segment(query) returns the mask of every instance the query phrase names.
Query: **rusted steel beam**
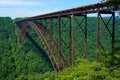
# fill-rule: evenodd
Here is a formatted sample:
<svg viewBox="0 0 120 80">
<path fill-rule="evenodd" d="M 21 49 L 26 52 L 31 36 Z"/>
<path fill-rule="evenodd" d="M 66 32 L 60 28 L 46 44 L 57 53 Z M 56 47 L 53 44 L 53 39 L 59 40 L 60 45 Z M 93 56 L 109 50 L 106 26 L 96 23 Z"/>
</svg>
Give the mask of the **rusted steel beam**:
<svg viewBox="0 0 120 80">
<path fill-rule="evenodd" d="M 51 62 L 55 71 L 59 71 L 59 67 L 56 61 L 55 61 L 55 57 L 54 54 L 52 54 L 53 51 L 50 48 L 51 45 L 49 45 L 45 37 L 43 31 L 45 30 L 42 28 L 40 29 L 38 28 L 39 25 L 37 25 L 34 22 L 31 22 L 31 21 L 28 22 L 28 21 L 26 25 L 24 25 L 24 28 L 27 28 L 30 24 L 31 26 L 37 33 L 40 38 L 42 40 L 44 46 L 45 46 L 46 49 L 48 54 L 49 58 Z M 47 32 L 47 31 L 46 32 Z M 46 33 L 47 34 L 47 33 Z"/>
<path fill-rule="evenodd" d="M 101 15 L 100 16 L 100 17 L 105 26 L 109 33 L 112 38 L 112 34 L 109 28 L 108 29 L 108 25 L 112 18 L 112 15 L 110 18 L 107 24 L 105 22 Z"/>
<path fill-rule="evenodd" d="M 113 12 L 114 8 L 113 6 L 108 6 L 106 2 L 104 2 L 102 3 L 92 4 L 90 5 L 78 7 L 70 9 L 60 11 L 48 13 L 46 14 L 35 16 L 23 19 L 15 21 L 16 23 L 19 22 L 32 20 L 37 19 L 46 18 L 50 18 L 48 17 L 55 18 L 53 17 L 57 18 L 57 16 L 63 16 L 67 17 L 68 15 L 72 15 L 73 11 L 74 13 L 74 15 L 82 14 L 95 13 L 97 12 L 99 6 L 100 10 L 100 11 L 105 12 Z"/>
<path fill-rule="evenodd" d="M 87 15 L 85 15 L 85 34 L 84 47 L 84 55 L 83 56 L 85 60 L 87 57 Z"/>
<path fill-rule="evenodd" d="M 77 15 L 78 16 L 82 17 L 81 16 L 84 18 L 80 21 L 82 22 L 80 22 L 75 18 L 74 17 L 75 22 L 78 26 L 81 31 L 81 33 L 85 34 L 84 35 L 83 38 L 84 36 L 84 40 L 83 43 L 84 41 L 84 46 L 82 46 L 81 51 L 83 47 L 83 58 L 86 59 L 87 55 L 87 14 L 83 14 L 85 15 Z M 81 44 L 78 43 L 80 42 L 75 39 L 75 43 L 76 41 L 80 48 Z M 84 23 L 85 24 L 83 29 L 82 27 L 83 22 Z M 76 18 L 76 14 L 75 16 Z"/>
<path fill-rule="evenodd" d="M 99 32 L 100 20 L 100 8 L 98 8 L 97 17 L 96 32 L 96 61 L 99 61 L 99 56 L 98 52 L 99 46 Z"/>
<path fill-rule="evenodd" d="M 61 49 L 60 50 L 61 47 L 61 18 L 62 17 L 58 16 L 58 58 L 60 58 L 60 54 L 59 56 Z M 60 59 L 59 61 L 59 66 L 60 64 Z"/>
<path fill-rule="evenodd" d="M 49 18 L 51 31 L 51 35 L 53 36 L 53 18 Z"/>
<path fill-rule="evenodd" d="M 75 21 L 79 27 L 83 34 L 85 34 L 85 31 L 81 26 L 85 20 L 85 18 L 81 20 L 83 21 L 79 22 L 75 17 L 74 19 Z"/>
<path fill-rule="evenodd" d="M 111 55 L 113 59 L 114 55 L 114 47 L 115 31 L 115 13 L 113 13 L 113 7 L 109 6 L 106 5 L 106 2 L 102 3 L 99 3 L 85 6 L 69 9 L 46 14 L 36 16 L 27 18 L 20 20 L 14 22 L 18 25 L 20 24 L 28 21 L 31 24 L 35 26 L 33 27 L 41 38 L 42 38 L 43 43 L 46 47 L 48 55 L 51 54 L 50 60 L 52 61 L 52 64 L 54 68 L 54 70 L 58 71 L 62 69 L 60 68 L 64 68 L 67 62 L 65 58 L 61 49 L 61 43 L 62 39 L 61 34 L 61 17 L 68 17 L 70 20 L 70 32 L 68 31 L 70 33 L 70 37 L 71 43 L 70 42 L 71 51 L 70 58 L 71 56 L 71 60 L 72 66 L 74 63 L 74 41 L 76 40 L 74 34 L 74 28 L 75 16 L 84 16 L 85 18 L 81 23 L 77 22 L 77 25 L 78 23 L 80 27 L 83 22 L 84 22 L 85 26 L 83 30 L 81 26 L 80 28 L 81 30 L 84 34 L 84 52 L 83 56 L 85 60 L 87 56 L 87 14 L 90 13 L 96 13 L 97 11 L 97 16 L 96 33 L 96 50 L 98 50 L 100 46 L 103 47 L 101 43 L 99 37 L 100 39 L 100 34 L 99 30 L 100 24 L 100 19 L 102 20 L 104 24 L 106 29 L 107 29 L 111 36 L 112 51 Z M 108 25 L 111 19 L 111 17 L 107 24 L 105 22 L 102 18 L 100 14 L 102 13 L 107 14 L 112 14 L 113 22 L 112 28 L 112 32 L 109 30 Z M 46 28 L 49 28 L 46 26 L 51 26 L 52 28 L 52 34 L 54 33 L 53 30 L 54 26 L 58 25 L 56 26 L 59 26 L 55 28 L 58 28 L 58 44 L 54 42 L 54 40 L 52 36 Z M 45 27 L 40 29 L 40 31 L 37 26 L 38 25 L 33 24 L 32 21 L 34 22 L 36 20 L 41 20 L 43 24 Z M 57 23 L 53 25 L 53 22 L 50 21 L 53 19 L 57 19 Z M 99 61 L 99 55 L 96 51 L 96 61 Z M 22 32 L 26 32 L 25 28 Z M 67 25 L 67 21 L 64 25 L 65 26 Z M 23 34 L 24 37 L 25 33 L 20 33 Z M 44 40 L 44 38 L 45 34 L 47 37 L 46 36 Z M 52 41 L 51 43 L 49 42 Z M 57 60 L 56 58 L 57 55 Z M 55 52 L 54 50 L 55 48 Z M 50 29 L 51 31 L 51 28 Z"/>
<path fill-rule="evenodd" d="M 71 22 L 72 20 L 71 25 L 71 56 L 72 66 L 74 63 L 74 14 L 72 14 L 71 17 Z"/>
<path fill-rule="evenodd" d="M 70 22 L 69 23 L 69 28 L 70 32 L 68 32 L 69 34 L 70 44 L 69 42 L 70 50 L 70 54 L 69 52 L 70 57 L 70 61 L 69 59 L 71 65 L 72 63 L 72 62 L 71 58 L 72 60 L 71 55 L 71 42 L 72 44 L 71 40 L 72 42 L 71 37 L 71 23 L 72 21 L 70 16 L 69 19 Z"/>
<path fill-rule="evenodd" d="M 101 49 L 105 51 L 109 48 L 111 48 L 111 57 L 113 62 L 114 58 L 114 51 L 115 43 L 114 45 L 115 35 L 115 12 L 106 13 L 102 12 L 99 12 L 99 17 L 100 19 L 98 21 L 101 19 L 101 20 L 103 23 L 105 28 L 102 29 L 102 32 L 99 32 L 99 28 L 97 26 L 98 31 L 97 29 L 96 41 L 97 40 L 96 44 L 96 48 L 99 49 L 99 47 L 103 48 Z M 99 40 L 100 37 L 102 37 L 102 35 L 105 31 L 106 30 L 107 30 L 110 36 L 111 41 L 110 41 L 109 45 L 105 48 Z M 111 14 L 111 16 L 107 22 L 105 22 L 105 21 L 101 15 L 102 14 Z M 112 20 L 112 28 L 111 26 L 112 30 L 109 29 L 109 25 Z M 96 60 L 98 61 L 97 57 L 98 53 L 96 56 Z M 97 25 L 100 25 L 98 23 L 97 21 Z M 98 57 L 99 59 L 99 56 Z"/>
<path fill-rule="evenodd" d="M 112 14 L 113 19 L 112 30 L 112 52 L 111 57 L 112 55 L 112 61 L 114 61 L 114 54 L 115 42 L 114 43 L 115 39 L 115 13 Z"/>
</svg>

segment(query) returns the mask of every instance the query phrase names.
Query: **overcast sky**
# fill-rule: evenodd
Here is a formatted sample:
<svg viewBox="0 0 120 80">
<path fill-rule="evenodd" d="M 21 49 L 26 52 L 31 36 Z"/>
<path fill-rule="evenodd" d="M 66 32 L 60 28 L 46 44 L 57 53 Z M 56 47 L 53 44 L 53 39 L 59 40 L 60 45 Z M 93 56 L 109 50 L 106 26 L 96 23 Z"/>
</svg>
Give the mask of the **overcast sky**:
<svg viewBox="0 0 120 80">
<path fill-rule="evenodd" d="M 91 4 L 97 3 L 101 1 L 102 0 L 0 0 L 0 16 L 9 16 L 13 18 L 20 17 L 28 17 L 38 15 L 45 13 L 47 13 L 55 11 L 62 10 L 75 7 L 86 5 Z"/>
</svg>

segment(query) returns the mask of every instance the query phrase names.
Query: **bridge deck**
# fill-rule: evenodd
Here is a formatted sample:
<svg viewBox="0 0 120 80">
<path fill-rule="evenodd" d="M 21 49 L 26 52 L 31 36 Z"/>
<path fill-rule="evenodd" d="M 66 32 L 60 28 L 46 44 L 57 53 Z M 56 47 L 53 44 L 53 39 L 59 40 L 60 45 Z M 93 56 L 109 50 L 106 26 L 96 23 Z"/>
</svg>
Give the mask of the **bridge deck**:
<svg viewBox="0 0 120 80">
<path fill-rule="evenodd" d="M 93 4 L 85 6 L 78 7 L 70 9 L 58 11 L 57 12 L 53 12 L 45 14 L 40 15 L 27 18 L 15 21 L 16 22 L 26 21 L 31 20 L 37 19 L 48 18 L 53 18 L 59 16 L 63 16 L 61 17 L 67 16 L 67 17 L 71 15 L 80 15 L 92 13 L 96 13 L 98 10 L 98 9 L 103 13 L 108 13 L 112 12 L 114 8 L 112 7 L 114 6 L 108 6 L 106 2 L 102 2 L 102 3 Z"/>
</svg>

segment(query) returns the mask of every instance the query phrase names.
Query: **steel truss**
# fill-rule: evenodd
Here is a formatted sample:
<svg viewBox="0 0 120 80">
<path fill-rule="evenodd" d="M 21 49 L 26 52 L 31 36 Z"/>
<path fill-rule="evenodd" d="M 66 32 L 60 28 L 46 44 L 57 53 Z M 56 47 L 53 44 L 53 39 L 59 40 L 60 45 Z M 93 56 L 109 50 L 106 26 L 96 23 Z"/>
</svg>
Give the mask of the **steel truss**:
<svg viewBox="0 0 120 80">
<path fill-rule="evenodd" d="M 114 8 L 113 6 L 108 6 L 105 1 L 104 3 L 99 3 L 81 7 L 74 8 L 66 10 L 50 13 L 32 17 L 23 19 L 15 21 L 15 22 L 20 29 L 21 32 L 19 38 L 19 39 L 21 43 L 24 39 L 27 31 L 30 26 L 38 33 L 38 35 L 43 43 L 44 47 L 45 48 L 48 55 L 55 71 L 57 71 L 61 70 L 65 68 L 70 64 L 72 64 L 72 66 L 75 62 L 75 56 L 78 56 L 75 54 L 78 54 L 78 51 L 82 53 L 79 54 L 83 53 L 83 58 L 86 59 L 87 59 L 88 51 L 88 21 L 87 14 L 92 13 L 97 13 L 96 33 L 96 50 L 100 49 L 105 50 L 110 49 L 112 58 L 114 57 L 114 52 L 115 28 L 115 13 L 113 12 Z M 102 36 L 104 36 L 106 32 L 108 33 L 109 37 L 108 46 L 112 45 L 111 46 L 111 49 L 110 47 L 106 47 L 101 40 Z M 111 14 L 111 16 L 107 22 L 104 19 L 101 14 Z M 99 55 L 96 51 L 96 61 L 99 61 Z M 111 23 L 112 20 L 112 27 L 108 27 Z M 102 28 L 101 26 L 101 22 L 103 23 Z M 68 55 L 68 54 L 70 54 L 69 58 Z M 67 59 L 65 58 L 66 56 L 67 58 Z M 77 44 L 77 48 L 76 46 Z"/>
<path fill-rule="evenodd" d="M 96 32 L 97 30 L 96 39 L 96 50 L 101 48 L 101 49 L 105 51 L 109 51 L 110 48 L 111 51 L 111 55 L 113 60 L 114 54 L 114 50 L 115 44 L 114 46 L 115 36 L 115 13 L 113 12 L 105 13 L 107 12 L 100 12 L 98 9 L 97 17 L 97 21 Z M 106 30 L 107 32 L 109 35 L 110 36 L 104 36 L 111 39 L 110 40 L 108 44 L 106 45 L 108 46 L 103 46 L 101 42 L 100 43 L 100 39 L 105 32 Z M 108 20 L 106 23 L 101 14 L 110 14 L 111 16 Z M 103 24 L 102 28 L 103 28 L 101 32 L 100 28 L 100 19 Z M 96 53 L 96 60 L 99 61 L 99 55 L 100 54 Z"/>
</svg>

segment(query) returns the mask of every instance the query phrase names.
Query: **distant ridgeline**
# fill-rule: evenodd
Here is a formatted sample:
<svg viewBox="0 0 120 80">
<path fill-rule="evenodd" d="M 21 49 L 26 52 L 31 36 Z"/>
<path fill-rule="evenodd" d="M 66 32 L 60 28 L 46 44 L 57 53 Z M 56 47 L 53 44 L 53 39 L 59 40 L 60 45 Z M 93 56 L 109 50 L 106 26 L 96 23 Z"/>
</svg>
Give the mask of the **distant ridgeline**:
<svg viewBox="0 0 120 80">
<path fill-rule="evenodd" d="M 43 46 L 42 43 L 38 37 L 36 32 L 31 28 L 29 28 L 28 32 L 24 41 L 23 44 L 18 43 L 17 39 L 19 36 L 19 31 L 15 25 L 12 19 L 8 17 L 0 17 L 0 80 L 7 80 L 22 79 L 24 79 L 20 77 L 22 76 L 22 77 L 27 75 L 29 74 L 33 75 L 31 77 L 35 76 L 35 74 L 42 74 L 49 71 L 53 71 L 52 65 L 51 64 L 47 56 Z M 88 52 L 88 57 L 92 59 L 89 60 L 93 60 L 92 58 L 96 57 L 95 56 L 95 48 L 96 26 L 95 28 L 96 22 L 96 18 L 94 17 L 88 17 L 88 41 L 89 45 L 88 48 L 90 49 Z M 120 37 L 120 18 L 116 18 L 116 39 L 119 39 Z M 77 58 L 80 56 L 82 56 L 82 54 L 79 49 L 78 51 L 77 49 L 75 56 L 75 62 L 77 62 Z M 66 56 L 69 56 L 69 54 L 67 50 L 67 48 L 65 48 L 64 52 Z M 78 37 L 77 39 L 81 38 L 80 35 L 81 35 L 80 31 L 77 35 Z M 66 38 L 67 35 L 65 35 L 67 33 L 64 33 L 64 40 L 67 41 Z M 102 39 L 105 44 L 105 37 L 102 38 Z M 119 40 L 117 44 L 119 47 L 118 43 L 120 43 Z M 108 19 L 106 18 L 105 18 L 106 20 Z M 56 31 L 55 31 L 53 32 L 58 32 Z M 71 70 L 70 74 L 72 72 Z M 86 75 L 89 76 L 89 75 L 90 74 Z M 76 30 L 78 29 L 77 27 Z M 79 44 L 75 44 L 77 45 Z M 79 46 L 75 46 L 77 47 Z M 68 71 L 70 71 L 69 69 Z M 47 78 L 46 80 L 48 80 Z"/>
</svg>

